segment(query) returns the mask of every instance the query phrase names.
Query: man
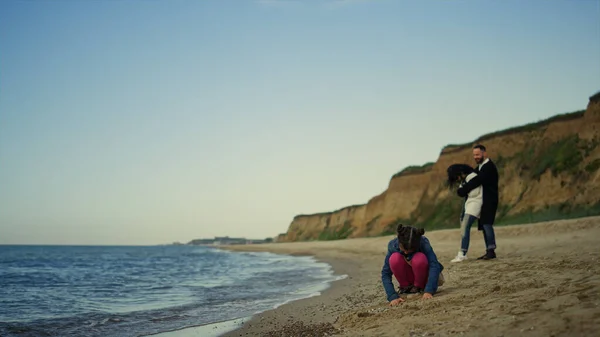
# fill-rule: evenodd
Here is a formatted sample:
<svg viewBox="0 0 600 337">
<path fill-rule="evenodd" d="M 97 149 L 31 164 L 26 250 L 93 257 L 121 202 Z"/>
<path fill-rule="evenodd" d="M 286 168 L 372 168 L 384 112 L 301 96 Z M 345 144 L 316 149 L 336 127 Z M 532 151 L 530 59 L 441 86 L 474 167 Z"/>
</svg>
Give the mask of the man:
<svg viewBox="0 0 600 337">
<path fill-rule="evenodd" d="M 478 230 L 483 231 L 486 248 L 486 254 L 477 259 L 489 260 L 496 258 L 495 250 L 496 248 L 495 236 L 493 226 L 498 205 L 499 200 L 498 193 L 498 180 L 499 178 L 498 171 L 495 165 L 487 156 L 485 145 L 478 144 L 473 147 L 473 158 L 478 166 L 475 169 L 476 177 L 472 179 L 457 191 L 459 196 L 464 197 L 473 189 L 482 185 L 483 193 L 483 202 L 480 216 L 478 224 Z"/>
</svg>

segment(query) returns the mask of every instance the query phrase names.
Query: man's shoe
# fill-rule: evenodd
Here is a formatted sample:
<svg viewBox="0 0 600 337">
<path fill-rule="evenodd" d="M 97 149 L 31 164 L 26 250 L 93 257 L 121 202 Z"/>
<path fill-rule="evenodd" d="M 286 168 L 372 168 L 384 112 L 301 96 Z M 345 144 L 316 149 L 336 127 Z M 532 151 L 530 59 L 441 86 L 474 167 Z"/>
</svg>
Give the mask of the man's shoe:
<svg viewBox="0 0 600 337">
<path fill-rule="evenodd" d="M 486 251 L 486 254 L 485 254 L 477 259 L 480 260 L 488 260 L 495 259 L 496 257 L 495 251 L 492 249 Z"/>
</svg>

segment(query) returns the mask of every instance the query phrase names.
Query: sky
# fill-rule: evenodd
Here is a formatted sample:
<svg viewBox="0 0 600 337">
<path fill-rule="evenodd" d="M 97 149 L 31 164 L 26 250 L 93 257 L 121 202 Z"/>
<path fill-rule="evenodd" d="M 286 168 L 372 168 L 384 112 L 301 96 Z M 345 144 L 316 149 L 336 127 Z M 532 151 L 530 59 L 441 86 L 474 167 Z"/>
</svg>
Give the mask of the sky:
<svg viewBox="0 0 600 337">
<path fill-rule="evenodd" d="M 600 90 L 600 1 L 587 0 L 569 1 L 394 1 L 390 0 L 224 1 L 167 0 L 123 1 L 8 1 L 0 1 L 0 244 L 153 245 L 217 236 L 265 238 L 285 232 L 295 215 L 329 211 L 353 204 L 361 204 L 385 190 L 392 175 L 407 166 L 435 161 L 445 144 L 469 142 L 486 133 L 585 108 L 589 97 Z"/>
</svg>

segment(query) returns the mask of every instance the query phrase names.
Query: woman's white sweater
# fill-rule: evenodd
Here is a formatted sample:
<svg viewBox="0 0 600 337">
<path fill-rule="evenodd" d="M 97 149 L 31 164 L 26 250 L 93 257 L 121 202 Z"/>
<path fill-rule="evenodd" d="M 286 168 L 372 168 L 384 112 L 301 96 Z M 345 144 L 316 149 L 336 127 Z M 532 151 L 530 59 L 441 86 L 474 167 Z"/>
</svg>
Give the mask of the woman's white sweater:
<svg viewBox="0 0 600 337">
<path fill-rule="evenodd" d="M 465 213 L 479 218 L 481 212 L 481 208 L 483 203 L 483 199 L 482 186 L 478 186 L 469 192 L 468 197 L 465 204 Z M 468 175 L 465 180 L 468 182 L 472 179 L 478 175 L 473 172 Z"/>
</svg>

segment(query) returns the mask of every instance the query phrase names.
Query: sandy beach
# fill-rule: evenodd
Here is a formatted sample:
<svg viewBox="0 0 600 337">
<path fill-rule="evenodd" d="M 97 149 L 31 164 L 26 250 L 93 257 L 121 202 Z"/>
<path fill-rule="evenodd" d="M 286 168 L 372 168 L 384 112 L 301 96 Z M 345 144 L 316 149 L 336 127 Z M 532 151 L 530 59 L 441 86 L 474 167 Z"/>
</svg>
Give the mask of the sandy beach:
<svg viewBox="0 0 600 337">
<path fill-rule="evenodd" d="M 336 282 L 320 296 L 293 302 L 255 316 L 238 329 L 224 335 L 229 336 L 471 336 L 597 336 L 600 331 L 600 247 L 600 217 L 585 218 L 496 228 L 498 259 L 490 261 L 476 261 L 476 257 L 484 251 L 482 235 L 473 228 L 469 255 L 470 259 L 461 263 L 449 263 L 458 250 L 460 237 L 458 229 L 426 232 L 440 261 L 445 267 L 444 274 L 446 282 L 432 299 L 409 298 L 397 307 L 389 307 L 382 287 L 380 273 L 388 242 L 392 237 L 363 238 L 336 241 L 284 243 L 227 247 L 232 250 L 265 251 L 285 254 L 312 255 L 320 260 L 331 264 L 338 275 L 347 274 L 347 278 Z"/>
</svg>

